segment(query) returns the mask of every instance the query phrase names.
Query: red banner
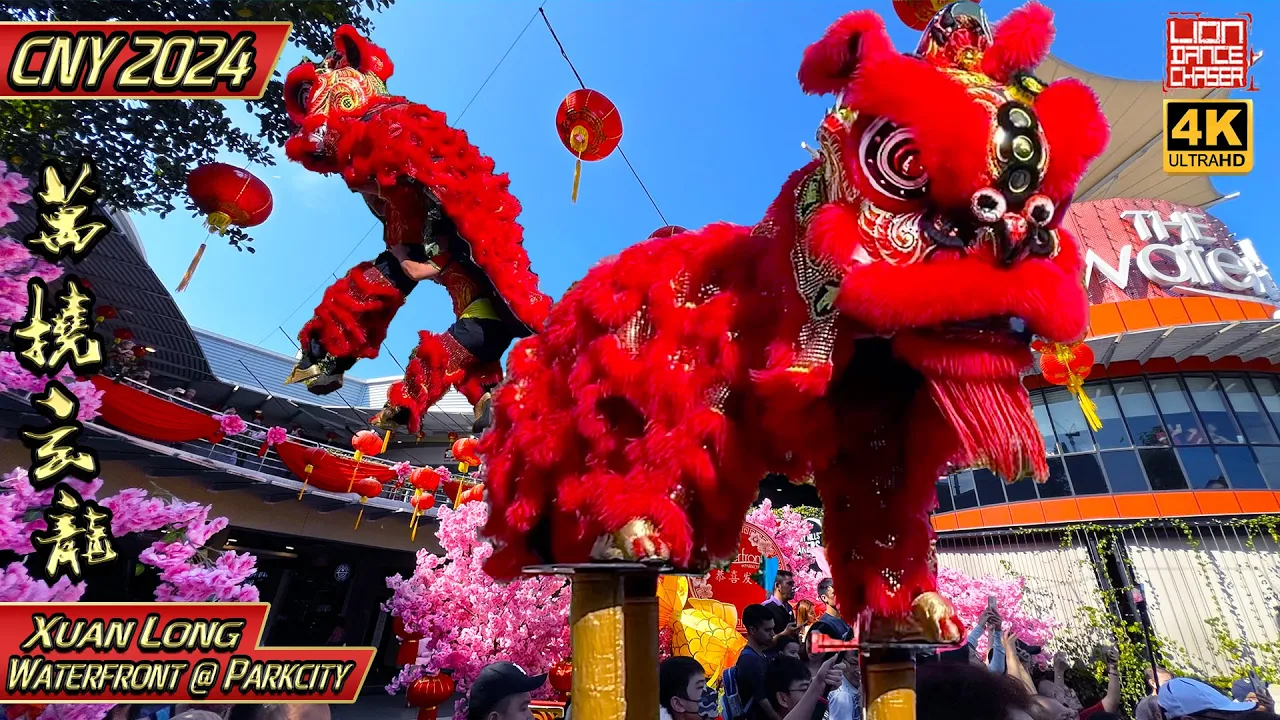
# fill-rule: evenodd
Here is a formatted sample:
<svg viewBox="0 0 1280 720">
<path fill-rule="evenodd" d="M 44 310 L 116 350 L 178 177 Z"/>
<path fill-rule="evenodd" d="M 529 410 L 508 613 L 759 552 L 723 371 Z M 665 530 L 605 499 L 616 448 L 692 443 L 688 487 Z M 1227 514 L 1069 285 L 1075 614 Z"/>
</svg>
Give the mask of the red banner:
<svg viewBox="0 0 1280 720">
<path fill-rule="evenodd" d="M 148 702 L 303 702 L 354 703 L 370 668 L 375 647 L 259 648 L 269 604 L 261 603 L 0 603 L 0 703 Z"/>
<path fill-rule="evenodd" d="M 4 63 L 0 81 L 0 99 L 144 98 L 165 99 L 254 99 L 262 97 L 292 28 L 290 22 L 9 22 L 0 24 L 0 58 Z"/>
</svg>

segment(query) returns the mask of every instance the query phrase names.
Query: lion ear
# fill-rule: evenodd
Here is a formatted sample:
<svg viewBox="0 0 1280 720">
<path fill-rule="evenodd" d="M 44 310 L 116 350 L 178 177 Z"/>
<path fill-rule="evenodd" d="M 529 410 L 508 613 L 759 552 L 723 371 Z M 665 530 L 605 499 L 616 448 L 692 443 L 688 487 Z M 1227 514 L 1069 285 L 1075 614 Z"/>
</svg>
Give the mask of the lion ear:
<svg viewBox="0 0 1280 720">
<path fill-rule="evenodd" d="M 862 64 L 875 57 L 887 54 L 896 54 L 882 18 L 872 11 L 857 11 L 845 15 L 829 27 L 821 39 L 806 48 L 798 74 L 801 89 L 808 94 L 834 94 L 844 89 Z"/>
<path fill-rule="evenodd" d="M 356 69 L 363 73 L 372 73 L 384 82 L 393 74 L 394 66 L 384 50 L 363 36 L 352 25 L 343 25 L 336 30 L 334 38 L 334 47 L 343 56 L 342 64 Z"/>
<path fill-rule="evenodd" d="M 989 49 L 985 52 L 982 63 L 983 73 L 1002 82 L 1008 82 L 1016 73 L 1032 71 L 1042 63 L 1048 55 L 1055 33 L 1052 10 L 1033 0 L 1012 12 L 996 25 L 993 40 Z"/>
</svg>

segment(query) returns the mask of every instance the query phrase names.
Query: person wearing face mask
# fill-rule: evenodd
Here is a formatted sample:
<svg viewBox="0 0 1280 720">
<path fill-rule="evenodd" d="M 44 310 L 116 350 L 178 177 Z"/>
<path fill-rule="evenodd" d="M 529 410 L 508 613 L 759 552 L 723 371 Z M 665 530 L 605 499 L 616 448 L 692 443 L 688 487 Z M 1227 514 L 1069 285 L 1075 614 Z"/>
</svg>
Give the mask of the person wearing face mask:
<svg viewBox="0 0 1280 720">
<path fill-rule="evenodd" d="M 708 699 L 707 685 L 703 668 L 700 663 L 692 658 L 676 656 L 664 660 L 659 667 L 659 680 L 660 720 L 699 720 L 703 718 L 713 718 L 717 716 L 714 694 Z"/>
</svg>

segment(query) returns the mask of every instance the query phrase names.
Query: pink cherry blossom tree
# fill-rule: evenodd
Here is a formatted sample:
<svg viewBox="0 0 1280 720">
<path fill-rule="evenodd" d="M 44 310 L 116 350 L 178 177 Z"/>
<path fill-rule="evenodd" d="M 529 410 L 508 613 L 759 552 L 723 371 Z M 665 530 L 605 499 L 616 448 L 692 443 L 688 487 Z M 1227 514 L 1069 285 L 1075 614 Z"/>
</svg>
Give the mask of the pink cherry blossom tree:
<svg viewBox="0 0 1280 720">
<path fill-rule="evenodd" d="M 1004 631 L 1012 634 L 1029 645 L 1047 646 L 1062 623 L 1055 618 L 1035 616 L 1024 601 L 1025 579 L 1020 577 L 1002 579 L 989 576 L 974 578 L 956 569 L 940 567 L 938 573 L 939 592 L 951 601 L 957 613 L 967 628 L 972 628 L 986 609 L 989 596 L 995 596 L 997 611 L 1001 618 Z M 989 644 L 989 635 L 985 635 L 979 644 L 978 652 L 984 655 Z"/>
<path fill-rule="evenodd" d="M 418 552 L 415 571 L 410 577 L 392 576 L 386 582 L 394 593 L 384 608 L 403 621 L 406 631 L 423 634 L 416 663 L 404 667 L 399 676 L 386 687 L 393 694 L 418 677 L 448 670 L 463 695 L 485 665 L 502 660 L 516 663 L 531 674 L 546 672 L 553 663 L 570 656 L 568 616 L 570 593 L 568 582 L 559 576 L 529 576 L 502 584 L 484 573 L 483 566 L 493 549 L 479 534 L 488 517 L 488 504 L 472 501 L 455 509 L 440 507 L 437 537 L 445 554 L 439 556 L 425 549 Z M 551 688 L 544 686 L 541 697 L 549 696 Z M 465 711 L 460 701 L 457 713 Z"/>
<path fill-rule="evenodd" d="M 251 555 L 233 552 L 218 552 L 204 546 L 229 523 L 226 517 L 209 518 L 210 507 L 169 498 L 153 497 L 140 488 L 128 488 L 97 502 L 112 511 L 111 533 L 117 538 L 134 533 L 160 533 L 162 537 L 140 553 L 139 562 L 157 568 L 160 581 L 154 593 L 158 601 L 257 601 L 258 589 L 248 582 L 256 570 L 256 559 Z M 24 563 L 35 550 L 31 533 L 47 529 L 42 513 L 51 503 L 55 489 L 36 490 L 24 469 L 17 468 L 0 478 L 0 550 L 17 555 L 18 559 L 0 567 L 0 602 L 79 602 L 85 591 L 85 583 L 62 578 L 50 586 L 43 578 L 31 576 Z M 27 282 L 36 276 L 50 282 L 61 276 L 62 268 L 32 256 L 20 242 L 0 236 L 0 331 L 5 331 L 26 315 L 28 304 Z M 13 353 L 0 353 L 0 391 L 35 393 L 43 391 L 49 380 L 22 369 Z M 0 162 L 0 227 L 17 219 L 11 206 L 28 202 L 27 181 Z M 80 400 L 79 420 L 86 423 L 98 416 L 102 395 L 90 382 L 76 381 L 70 370 L 64 370 L 58 377 Z M 102 720 L 114 705 L 108 704 L 62 705 L 48 705 L 37 720 Z M 94 500 L 102 486 L 101 478 L 86 482 L 70 479 L 66 482 L 86 500 Z"/>
<path fill-rule="evenodd" d="M 796 585 L 796 600 L 807 600 L 818 604 L 817 585 L 822 579 L 822 573 L 811 568 L 817 561 L 813 548 L 805 541 L 811 530 L 810 522 L 789 507 L 774 509 L 767 498 L 761 505 L 753 507 L 746 518 L 747 522 L 757 525 L 773 540 L 788 569 L 793 572 Z"/>
</svg>

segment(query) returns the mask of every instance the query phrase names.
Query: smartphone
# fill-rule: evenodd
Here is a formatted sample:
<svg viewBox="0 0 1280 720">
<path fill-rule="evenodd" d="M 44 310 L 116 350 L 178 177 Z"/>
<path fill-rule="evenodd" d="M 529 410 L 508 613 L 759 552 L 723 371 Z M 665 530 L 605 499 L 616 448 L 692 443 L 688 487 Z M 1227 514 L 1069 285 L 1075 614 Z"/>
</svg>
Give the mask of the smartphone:
<svg viewBox="0 0 1280 720">
<path fill-rule="evenodd" d="M 989 595 L 987 599 L 987 611 L 994 614 L 997 610 L 997 599 L 995 595 Z"/>
</svg>

